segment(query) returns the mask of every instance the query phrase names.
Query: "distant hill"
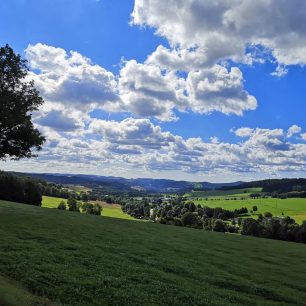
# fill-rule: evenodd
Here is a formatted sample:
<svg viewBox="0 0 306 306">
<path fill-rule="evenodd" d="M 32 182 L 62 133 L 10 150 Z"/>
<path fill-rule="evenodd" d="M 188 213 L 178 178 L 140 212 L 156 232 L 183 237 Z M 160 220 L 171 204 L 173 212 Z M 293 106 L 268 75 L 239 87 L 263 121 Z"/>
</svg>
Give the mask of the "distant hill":
<svg viewBox="0 0 306 306">
<path fill-rule="evenodd" d="M 295 192 L 302 193 L 306 192 L 306 179 L 304 178 L 285 178 L 281 179 L 270 179 L 248 182 L 244 182 L 235 187 L 237 189 L 252 188 L 261 187 L 263 192 L 272 193 L 290 193 Z M 228 186 L 223 186 L 219 189 L 224 190 L 232 189 Z"/>
<path fill-rule="evenodd" d="M 20 175 L 26 175 L 45 180 L 49 182 L 60 184 L 69 184 L 82 185 L 88 187 L 103 187 L 115 191 L 123 191 L 130 192 L 137 191 L 170 193 L 171 192 L 188 192 L 194 190 L 211 190 L 226 187 L 231 188 L 241 184 L 244 182 L 222 183 L 197 182 L 179 181 L 167 179 L 159 179 L 145 178 L 129 179 L 120 177 L 92 175 L 72 174 L 62 174 L 54 173 L 56 174 L 39 173 L 16 173 Z"/>
</svg>

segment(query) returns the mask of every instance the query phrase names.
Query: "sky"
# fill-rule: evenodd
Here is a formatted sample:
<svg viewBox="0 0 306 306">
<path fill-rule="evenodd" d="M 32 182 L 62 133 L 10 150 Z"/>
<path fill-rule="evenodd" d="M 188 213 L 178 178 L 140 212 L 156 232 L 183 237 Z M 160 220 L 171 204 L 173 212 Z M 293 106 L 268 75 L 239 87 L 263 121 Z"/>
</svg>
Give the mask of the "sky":
<svg viewBox="0 0 306 306">
<path fill-rule="evenodd" d="M 306 39 L 306 2 L 302 0 L 168 0 L 1 0 L 0 45 L 8 44 L 28 61 L 30 71 L 26 81 L 33 79 L 45 102 L 40 111 L 32 114 L 34 124 L 46 137 L 46 142 L 36 158 L 14 161 L 8 160 L 0 162 L 0 169 L 29 172 L 76 173 L 136 177 L 170 178 L 180 180 L 223 182 L 281 177 L 306 177 L 306 93 L 305 89 Z"/>
</svg>

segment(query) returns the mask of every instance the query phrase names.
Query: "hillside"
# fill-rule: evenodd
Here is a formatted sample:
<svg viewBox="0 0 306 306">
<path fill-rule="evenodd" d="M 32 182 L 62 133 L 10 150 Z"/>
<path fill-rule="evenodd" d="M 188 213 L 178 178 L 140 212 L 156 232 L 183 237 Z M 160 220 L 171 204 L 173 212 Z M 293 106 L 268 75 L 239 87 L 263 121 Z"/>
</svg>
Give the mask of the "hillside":
<svg viewBox="0 0 306 306">
<path fill-rule="evenodd" d="M 43 295 L 58 305 L 163 305 L 287 305 L 305 305 L 306 297 L 306 245 L 210 232 L 143 222 L 93 216 L 0 201 L 0 273 L 19 281 L 21 285 L 37 295 Z"/>
<path fill-rule="evenodd" d="M 159 179 L 145 178 L 129 179 L 121 177 L 105 176 L 94 175 L 68 174 L 35 173 L 16 173 L 14 174 L 29 176 L 45 180 L 49 182 L 60 184 L 67 184 L 80 185 L 90 187 L 100 187 L 106 192 L 131 192 L 135 191 L 158 192 L 185 192 L 192 191 L 195 187 L 197 188 L 212 189 L 224 187 L 233 187 L 241 184 L 243 182 L 224 183 L 194 182 L 170 180 L 171 179 Z"/>
</svg>

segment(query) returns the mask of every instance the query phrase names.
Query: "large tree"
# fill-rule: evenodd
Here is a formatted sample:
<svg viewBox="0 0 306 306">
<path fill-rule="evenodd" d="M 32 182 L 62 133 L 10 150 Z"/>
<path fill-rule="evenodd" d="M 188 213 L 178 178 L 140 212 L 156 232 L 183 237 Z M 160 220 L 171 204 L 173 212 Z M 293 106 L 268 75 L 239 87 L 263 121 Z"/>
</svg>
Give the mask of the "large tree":
<svg viewBox="0 0 306 306">
<path fill-rule="evenodd" d="M 21 59 L 20 55 L 15 54 L 12 48 L 8 45 L 0 48 L 0 159 L 4 159 L 8 158 L 15 159 L 19 159 L 24 157 L 28 158 L 34 156 L 33 150 L 40 150 L 45 139 L 38 130 L 34 128 L 32 121 L 32 112 L 37 111 L 43 100 L 34 86 L 34 82 L 25 80 L 29 71 L 26 60 Z"/>
</svg>

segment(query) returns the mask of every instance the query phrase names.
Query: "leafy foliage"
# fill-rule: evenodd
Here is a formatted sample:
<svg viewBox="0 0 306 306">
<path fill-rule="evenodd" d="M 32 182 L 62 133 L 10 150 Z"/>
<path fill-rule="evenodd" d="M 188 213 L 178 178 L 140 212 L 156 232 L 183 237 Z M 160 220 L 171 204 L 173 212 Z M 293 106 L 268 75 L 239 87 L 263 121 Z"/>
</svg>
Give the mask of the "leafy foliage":
<svg viewBox="0 0 306 306">
<path fill-rule="evenodd" d="M 39 106 L 43 103 L 43 99 L 40 97 L 39 92 L 35 89 L 33 81 L 26 81 L 25 79 L 28 74 L 27 62 L 21 59 L 20 55 L 16 55 L 10 46 L 0 47 L 0 136 L 0 159 L 5 159 L 9 157 L 13 159 L 28 158 L 36 155 L 32 151 L 33 148 L 40 150 L 45 139 L 36 128 L 35 129 L 31 120 L 31 113 L 38 110 Z"/>
<path fill-rule="evenodd" d="M 39 181 L 33 179 L 29 177 L 19 177 L 9 173 L 0 170 L 0 199 L 5 200 L 12 201 L 39 206 L 41 206 L 42 196 L 42 186 Z"/>
</svg>

